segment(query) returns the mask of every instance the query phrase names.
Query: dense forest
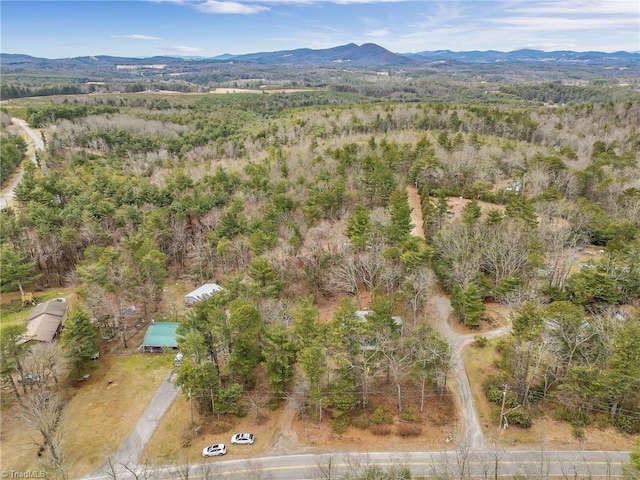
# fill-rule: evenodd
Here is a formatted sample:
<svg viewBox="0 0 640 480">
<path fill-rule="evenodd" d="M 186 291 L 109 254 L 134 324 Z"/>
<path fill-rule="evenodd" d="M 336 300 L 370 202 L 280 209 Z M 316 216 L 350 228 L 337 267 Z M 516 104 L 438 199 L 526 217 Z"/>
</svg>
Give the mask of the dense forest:
<svg viewBox="0 0 640 480">
<path fill-rule="evenodd" d="M 381 382 L 393 386 L 395 411 L 376 410 L 366 421 L 382 426 L 396 415 L 410 423 L 428 395 L 447 395 L 452 349 L 434 329 L 422 308 L 436 284 L 449 295 L 459 323 L 470 331 L 480 331 L 487 301 L 512 307 L 513 332 L 497 341 L 497 373 L 485 379 L 484 390 L 489 400 L 509 409 L 509 423 L 526 429 L 550 404 L 577 429 L 597 420 L 633 434 L 640 432 L 640 186 L 640 97 L 627 89 L 620 100 L 609 87 L 578 88 L 552 83 L 533 86 L 507 85 L 492 100 L 398 101 L 374 97 L 360 88 L 254 95 L 86 95 L 16 103 L 6 109 L 46 132 L 46 152 L 38 156 L 38 165 L 27 165 L 13 206 L 0 212 L 3 289 L 77 286 L 85 311 L 74 312 L 73 325 L 84 326 L 93 317 L 101 338 L 117 338 L 125 349 L 138 319 L 171 315 L 163 309 L 163 290 L 169 280 L 186 279 L 195 285 L 214 280 L 225 288 L 179 319 L 178 342 L 185 361 L 177 370 L 179 384 L 192 394 L 202 415 L 247 413 L 242 397 L 266 380 L 270 402 L 280 403 L 294 390 L 302 392 L 306 414 L 318 422 L 329 415 L 337 432 L 362 422 Z M 413 235 L 406 186 L 418 189 L 426 238 Z M 7 348 L 8 328 L 3 328 L 4 378 L 14 373 L 26 354 Z M 3 179 L 6 159 L 25 146 L 2 135 Z M 322 321 L 318 305 L 329 300 L 338 304 L 328 319 Z M 591 245 L 599 253 L 586 263 L 576 260 Z M 461 214 L 453 214 L 451 198 L 465 200 Z M 127 305 L 136 305 L 139 316 L 121 315 Z"/>
</svg>

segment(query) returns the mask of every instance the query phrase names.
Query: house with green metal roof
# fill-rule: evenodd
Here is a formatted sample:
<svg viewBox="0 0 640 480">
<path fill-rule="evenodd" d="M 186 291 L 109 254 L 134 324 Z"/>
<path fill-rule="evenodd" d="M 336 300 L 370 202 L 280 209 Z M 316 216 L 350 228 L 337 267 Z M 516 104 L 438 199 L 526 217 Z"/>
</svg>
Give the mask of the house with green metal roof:
<svg viewBox="0 0 640 480">
<path fill-rule="evenodd" d="M 142 344 L 139 349 L 143 352 L 152 353 L 157 352 L 161 352 L 168 348 L 174 349 L 178 348 L 176 336 L 176 329 L 179 323 L 175 322 L 155 322 L 150 324 L 147 330 Z"/>
</svg>

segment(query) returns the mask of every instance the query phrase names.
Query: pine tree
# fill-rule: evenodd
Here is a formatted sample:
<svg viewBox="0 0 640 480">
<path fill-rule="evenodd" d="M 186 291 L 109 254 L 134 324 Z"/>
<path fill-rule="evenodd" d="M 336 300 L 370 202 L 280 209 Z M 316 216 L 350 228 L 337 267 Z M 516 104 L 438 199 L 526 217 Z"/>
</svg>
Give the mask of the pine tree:
<svg viewBox="0 0 640 480">
<path fill-rule="evenodd" d="M 63 332 L 61 338 L 61 343 L 64 351 L 73 364 L 76 375 L 80 377 L 87 368 L 97 352 L 97 348 L 95 344 L 98 334 L 97 328 L 89 316 L 81 308 L 74 308 L 69 315 L 65 323 Z"/>
<path fill-rule="evenodd" d="M 357 250 L 361 250 L 365 248 L 370 237 L 372 226 L 369 216 L 369 214 L 363 205 L 357 205 L 353 213 L 349 218 L 346 225 L 345 234 L 356 248 Z"/>
<path fill-rule="evenodd" d="M 391 224 L 388 228 L 388 236 L 390 241 L 399 244 L 406 240 L 411 232 L 412 228 L 411 215 L 411 207 L 409 206 L 406 192 L 404 191 L 396 191 L 391 195 L 389 205 L 389 211 L 391 219 Z"/>
<path fill-rule="evenodd" d="M 470 226 L 475 224 L 477 220 L 481 217 L 482 213 L 481 208 L 475 199 L 465 205 L 462 211 L 462 218 L 464 223 Z"/>
<path fill-rule="evenodd" d="M 35 267 L 35 263 L 30 261 L 26 256 L 15 250 L 9 243 L 3 243 L 0 248 L 0 272 L 2 272 L 0 285 L 9 289 L 18 288 L 22 296 L 24 297 L 23 283 L 33 281 L 33 271 Z"/>
<path fill-rule="evenodd" d="M 452 305 L 456 313 L 466 326 L 471 327 L 476 327 L 480 326 L 480 321 L 484 312 L 484 306 L 480 289 L 473 281 L 464 288 L 455 287 L 452 293 Z"/>
</svg>

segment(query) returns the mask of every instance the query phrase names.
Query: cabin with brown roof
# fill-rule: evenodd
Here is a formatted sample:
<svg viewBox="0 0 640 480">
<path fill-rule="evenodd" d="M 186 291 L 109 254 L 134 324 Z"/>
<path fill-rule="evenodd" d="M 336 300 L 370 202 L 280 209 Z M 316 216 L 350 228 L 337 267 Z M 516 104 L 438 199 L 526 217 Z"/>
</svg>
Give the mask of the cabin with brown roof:
<svg viewBox="0 0 640 480">
<path fill-rule="evenodd" d="M 35 340 L 43 342 L 51 343 L 56 336 L 60 334 L 68 311 L 68 304 L 64 298 L 59 298 L 39 304 L 32 309 L 27 321 L 27 330 L 24 336 L 24 341 Z"/>
</svg>

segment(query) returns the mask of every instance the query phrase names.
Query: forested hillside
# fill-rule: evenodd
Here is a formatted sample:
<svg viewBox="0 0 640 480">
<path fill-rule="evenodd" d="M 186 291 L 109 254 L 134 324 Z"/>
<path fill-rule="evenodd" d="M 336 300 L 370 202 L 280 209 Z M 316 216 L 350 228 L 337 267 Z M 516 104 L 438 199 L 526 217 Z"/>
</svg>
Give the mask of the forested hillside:
<svg viewBox="0 0 640 480">
<path fill-rule="evenodd" d="M 4 288 L 76 286 L 87 314 L 96 319 L 101 335 L 126 347 L 140 319 L 174 318 L 163 302 L 166 285 L 181 279 L 196 285 L 213 280 L 226 289 L 179 318 L 179 346 L 185 357 L 176 381 L 194 396 L 201 414 L 246 414 L 246 395 L 266 382 L 269 398 L 277 404 L 294 390 L 302 392 L 305 412 L 317 422 L 330 415 L 336 432 L 363 423 L 381 429 L 395 417 L 410 423 L 422 413 L 425 397 L 449 394 L 450 346 L 436 333 L 422 308 L 436 283 L 450 296 L 459 323 L 470 332 L 483 326 L 487 301 L 513 307 L 513 332 L 499 341 L 497 373 L 485 381 L 485 394 L 500 407 L 506 390 L 510 423 L 526 428 L 550 405 L 577 428 L 597 420 L 631 434 L 640 432 L 640 229 L 640 98 L 599 103 L 559 87 L 526 88 L 512 85 L 500 94 L 520 97 L 518 103 L 372 101 L 357 93 L 308 92 L 255 95 L 91 95 L 9 104 L 7 110 L 46 132 L 46 153 L 39 157 L 39 168 L 28 165 L 13 207 L 0 212 Z M 413 235 L 406 186 L 416 186 L 421 198 L 426 239 Z M 370 411 L 383 384 L 391 387 L 395 409 Z M 545 101 L 576 100 L 571 104 L 547 106 L 522 100 L 535 97 Z M 584 250 L 591 245 L 602 251 L 584 262 Z M 461 214 L 452 215 L 452 198 L 465 204 Z M 136 315 L 121 315 L 128 305 L 136 305 Z M 334 303 L 327 315 L 318 307 Z M 363 321 L 355 311 L 371 311 Z"/>
</svg>

